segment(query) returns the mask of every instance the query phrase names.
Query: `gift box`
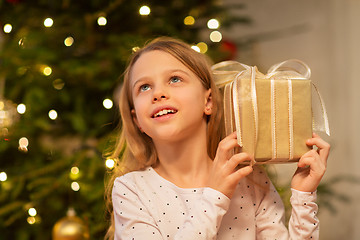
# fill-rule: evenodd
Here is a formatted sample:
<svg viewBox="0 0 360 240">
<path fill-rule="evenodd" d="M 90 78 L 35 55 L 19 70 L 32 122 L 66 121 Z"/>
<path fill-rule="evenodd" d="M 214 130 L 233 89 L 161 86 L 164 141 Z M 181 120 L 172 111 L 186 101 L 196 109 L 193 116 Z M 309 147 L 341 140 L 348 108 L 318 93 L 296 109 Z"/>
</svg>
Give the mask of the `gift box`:
<svg viewBox="0 0 360 240">
<path fill-rule="evenodd" d="M 227 61 L 216 64 L 212 67 L 215 82 L 222 91 L 224 96 L 224 115 L 226 136 L 235 131 L 240 148 L 236 151 L 246 152 L 254 156 L 254 161 L 249 164 L 284 163 L 298 161 L 303 154 L 311 149 L 305 144 L 306 140 L 312 137 L 312 133 L 316 126 L 325 130 L 330 135 L 325 107 L 322 98 L 310 79 L 311 72 L 309 67 L 304 62 L 297 60 L 287 60 L 271 67 L 266 75 L 258 71 L 257 67 L 253 67 L 233 61 Z M 320 109 L 314 115 L 313 90 L 315 90 L 316 98 L 319 103 Z"/>
</svg>

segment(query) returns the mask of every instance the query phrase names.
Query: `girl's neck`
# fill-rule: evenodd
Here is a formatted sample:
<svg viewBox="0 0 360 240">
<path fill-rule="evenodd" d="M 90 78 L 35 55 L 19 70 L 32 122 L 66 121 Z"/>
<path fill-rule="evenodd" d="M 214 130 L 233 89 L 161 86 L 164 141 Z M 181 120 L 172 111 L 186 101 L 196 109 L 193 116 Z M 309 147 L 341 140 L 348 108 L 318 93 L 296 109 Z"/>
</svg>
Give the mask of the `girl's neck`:
<svg viewBox="0 0 360 240">
<path fill-rule="evenodd" d="M 209 170 L 212 164 L 212 161 L 207 153 L 206 131 L 200 131 L 195 133 L 190 137 L 178 142 L 155 143 L 159 158 L 159 163 L 153 168 L 159 175 L 173 183 L 179 187 L 185 188 L 204 187 L 208 177 Z"/>
</svg>

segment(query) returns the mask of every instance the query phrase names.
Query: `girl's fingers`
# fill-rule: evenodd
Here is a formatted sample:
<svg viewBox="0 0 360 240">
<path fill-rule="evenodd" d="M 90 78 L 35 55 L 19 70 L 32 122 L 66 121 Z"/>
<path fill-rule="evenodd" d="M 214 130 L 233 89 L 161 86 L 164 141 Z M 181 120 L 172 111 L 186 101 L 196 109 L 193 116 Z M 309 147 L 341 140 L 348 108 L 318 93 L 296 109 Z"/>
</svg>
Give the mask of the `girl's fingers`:
<svg viewBox="0 0 360 240">
<path fill-rule="evenodd" d="M 326 164 L 323 163 L 320 157 L 316 151 L 314 150 L 312 150 L 307 153 L 303 155 L 300 159 L 298 163 L 298 167 L 301 168 L 305 168 L 303 167 L 309 166 L 312 172 L 318 174 L 316 175 L 322 176 L 325 172 L 326 168 Z"/>
<path fill-rule="evenodd" d="M 216 159 L 221 162 L 225 162 L 230 158 L 232 153 L 231 152 L 232 149 L 239 146 L 237 142 L 236 133 L 232 133 L 223 139 L 219 144 L 217 150 Z"/>
<path fill-rule="evenodd" d="M 314 145 L 318 148 L 318 152 L 320 156 L 320 159 L 325 163 L 326 163 L 330 150 L 330 144 L 325 141 L 318 135 L 314 133 L 313 134 L 313 138 L 307 140 L 306 143 L 308 146 L 312 146 Z"/>
<path fill-rule="evenodd" d="M 250 161 L 252 160 L 251 156 L 246 153 L 242 152 L 234 155 L 228 160 L 227 165 L 230 168 L 228 169 L 234 170 L 239 164 L 244 162 L 245 161 L 249 160 Z"/>
<path fill-rule="evenodd" d="M 231 179 L 235 182 L 237 183 L 238 182 L 243 178 L 250 174 L 253 170 L 253 167 L 251 166 L 247 166 L 243 167 L 237 170 L 232 174 L 228 177 Z"/>
</svg>

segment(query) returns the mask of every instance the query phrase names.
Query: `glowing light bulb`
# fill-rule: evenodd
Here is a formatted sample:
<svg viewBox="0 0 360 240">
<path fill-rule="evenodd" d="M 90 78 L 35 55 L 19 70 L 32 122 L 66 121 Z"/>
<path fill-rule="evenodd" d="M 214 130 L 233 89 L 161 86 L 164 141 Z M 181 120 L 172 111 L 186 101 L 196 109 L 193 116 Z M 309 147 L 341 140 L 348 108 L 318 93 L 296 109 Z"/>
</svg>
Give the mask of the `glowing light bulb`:
<svg viewBox="0 0 360 240">
<path fill-rule="evenodd" d="M 6 33 L 10 33 L 12 30 L 12 25 L 10 24 L 5 24 L 3 28 L 4 32 Z"/>
<path fill-rule="evenodd" d="M 140 47 L 136 46 L 137 47 L 133 47 L 132 50 L 133 53 L 138 52 L 136 51 L 140 50 Z"/>
<path fill-rule="evenodd" d="M 102 16 L 98 18 L 97 21 L 98 25 L 101 26 L 105 26 L 107 23 L 107 19 L 104 17 Z"/>
<path fill-rule="evenodd" d="M 195 20 L 193 16 L 187 16 L 186 18 L 185 16 L 184 23 L 186 25 L 194 25 L 195 24 Z"/>
<path fill-rule="evenodd" d="M 200 48 L 199 47 L 194 45 L 195 46 L 191 46 L 192 49 L 198 52 L 200 52 Z"/>
<path fill-rule="evenodd" d="M 53 25 L 53 19 L 51 18 L 46 18 L 44 21 L 44 26 L 47 27 L 52 27 Z"/>
<path fill-rule="evenodd" d="M 79 168 L 77 167 L 72 167 L 70 171 L 71 171 L 72 174 L 79 174 Z"/>
<path fill-rule="evenodd" d="M 222 34 L 218 31 L 214 31 L 212 32 L 211 32 L 210 36 L 210 40 L 213 42 L 220 42 L 222 39 Z"/>
<path fill-rule="evenodd" d="M 7 180 L 7 174 L 5 172 L 1 172 L 0 175 L 0 181 L 3 182 Z"/>
<path fill-rule="evenodd" d="M 104 108 L 109 109 L 111 109 L 113 107 L 113 103 L 112 100 L 108 99 L 105 99 L 103 102 L 103 104 Z"/>
<path fill-rule="evenodd" d="M 75 166 L 71 168 L 70 172 L 69 176 L 70 174 L 70 179 L 75 180 L 79 178 L 80 176 L 80 171 L 78 167 Z"/>
<path fill-rule="evenodd" d="M 218 29 L 220 24 L 219 25 L 219 21 L 216 19 L 210 19 L 207 23 L 208 28 L 211 29 Z"/>
<path fill-rule="evenodd" d="M 26 105 L 22 103 L 18 105 L 17 108 L 17 112 L 20 114 L 24 114 L 26 111 Z"/>
<path fill-rule="evenodd" d="M 106 167 L 109 169 L 113 169 L 115 165 L 115 160 L 110 158 L 106 160 L 105 163 Z"/>
<path fill-rule="evenodd" d="M 58 114 L 57 113 L 55 110 L 50 110 L 48 114 L 49 118 L 52 120 L 58 119 L 57 118 Z"/>
<path fill-rule="evenodd" d="M 31 216 L 27 218 L 27 222 L 31 225 L 36 223 L 36 221 L 35 217 Z"/>
<path fill-rule="evenodd" d="M 24 44 L 25 40 L 25 37 L 24 37 L 20 39 L 18 43 L 20 47 L 25 47 L 25 42 Z"/>
<path fill-rule="evenodd" d="M 37 212 L 35 208 L 29 208 L 28 210 L 28 214 L 33 217 L 35 217 L 37 214 Z"/>
<path fill-rule="evenodd" d="M 74 182 L 71 183 L 71 189 L 74 191 L 79 191 L 80 190 L 80 186 L 79 183 L 74 181 Z"/>
<path fill-rule="evenodd" d="M 68 37 L 64 40 L 64 45 L 68 47 L 72 46 L 74 42 L 74 38 L 70 36 Z"/>
<path fill-rule="evenodd" d="M 20 150 L 24 152 L 27 152 L 28 150 L 29 140 L 25 137 L 23 137 L 19 139 L 19 148 L 18 146 L 19 150 Z"/>
<path fill-rule="evenodd" d="M 139 10 L 140 15 L 145 16 L 145 15 L 149 15 L 151 11 L 151 10 L 148 6 L 144 5 L 145 6 L 142 6 Z"/>
<path fill-rule="evenodd" d="M 46 76 L 47 76 L 51 75 L 52 71 L 52 68 L 48 66 L 43 66 L 42 73 Z"/>
</svg>

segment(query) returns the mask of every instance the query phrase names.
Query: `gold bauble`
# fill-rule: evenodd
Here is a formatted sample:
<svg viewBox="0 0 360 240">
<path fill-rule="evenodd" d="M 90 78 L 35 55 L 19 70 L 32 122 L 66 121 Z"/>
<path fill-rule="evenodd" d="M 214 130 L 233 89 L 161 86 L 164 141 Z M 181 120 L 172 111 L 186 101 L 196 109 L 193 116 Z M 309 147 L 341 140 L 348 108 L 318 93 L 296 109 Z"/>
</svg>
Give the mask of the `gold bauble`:
<svg viewBox="0 0 360 240">
<path fill-rule="evenodd" d="M 52 233 L 52 239 L 55 240 L 88 240 L 89 238 L 89 233 L 88 229 L 86 225 L 80 218 L 76 216 L 74 210 L 70 209 L 68 212 L 67 216 L 61 219 L 54 225 Z"/>
<path fill-rule="evenodd" d="M 16 107 L 17 105 L 15 104 L 11 101 L 0 97 L 0 128 L 5 128 L 9 127 L 15 123 L 18 119 L 19 118 Z"/>
</svg>

